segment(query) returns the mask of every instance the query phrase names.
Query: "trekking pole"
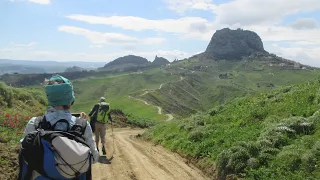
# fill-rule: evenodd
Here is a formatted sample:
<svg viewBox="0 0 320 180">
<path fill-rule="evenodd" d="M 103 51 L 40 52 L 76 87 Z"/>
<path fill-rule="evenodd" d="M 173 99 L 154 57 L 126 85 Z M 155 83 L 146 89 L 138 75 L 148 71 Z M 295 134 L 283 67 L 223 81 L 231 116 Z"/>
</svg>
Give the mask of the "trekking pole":
<svg viewBox="0 0 320 180">
<path fill-rule="evenodd" d="M 113 123 L 111 119 L 111 128 L 112 132 L 113 144 L 113 150 L 111 158 L 112 156 L 113 158 L 113 156 L 115 149 L 114 137 L 113 128 Z"/>
</svg>

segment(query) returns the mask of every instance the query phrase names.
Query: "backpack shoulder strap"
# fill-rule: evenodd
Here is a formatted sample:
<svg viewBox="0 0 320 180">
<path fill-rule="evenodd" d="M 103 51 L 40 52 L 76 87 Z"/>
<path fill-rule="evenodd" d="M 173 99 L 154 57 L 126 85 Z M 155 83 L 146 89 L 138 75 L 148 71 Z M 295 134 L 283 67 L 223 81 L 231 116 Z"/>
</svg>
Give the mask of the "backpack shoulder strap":
<svg viewBox="0 0 320 180">
<path fill-rule="evenodd" d="M 80 127 L 81 128 L 80 133 L 81 131 L 81 135 L 84 135 L 87 125 L 87 121 L 81 118 L 77 118 L 75 124 L 71 129 L 71 130 L 76 131 L 80 131 L 76 129 Z"/>
<path fill-rule="evenodd" d="M 37 129 L 42 126 L 42 124 L 46 122 L 46 118 L 45 115 L 41 116 L 36 117 L 35 121 L 34 119 L 34 123 L 35 129 Z"/>
<path fill-rule="evenodd" d="M 100 103 L 97 103 L 95 106 L 96 109 L 95 110 L 94 114 L 97 115 L 100 108 Z"/>
</svg>

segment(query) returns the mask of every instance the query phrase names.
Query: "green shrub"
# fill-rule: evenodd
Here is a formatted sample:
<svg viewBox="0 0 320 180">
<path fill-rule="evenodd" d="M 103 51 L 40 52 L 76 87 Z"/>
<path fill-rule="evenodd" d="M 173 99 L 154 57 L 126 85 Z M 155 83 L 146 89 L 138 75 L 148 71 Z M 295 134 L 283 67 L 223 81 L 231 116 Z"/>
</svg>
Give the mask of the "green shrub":
<svg viewBox="0 0 320 180">
<path fill-rule="evenodd" d="M 308 151 L 304 153 L 303 154 L 301 158 L 302 163 L 304 170 L 305 168 L 307 172 L 314 172 L 312 171 L 316 170 L 317 162 L 317 158 L 315 154 L 311 151 Z"/>
<path fill-rule="evenodd" d="M 0 82 L 0 96 L 2 97 L 2 101 L 5 101 L 0 104 L 2 104 L 8 106 L 10 108 L 12 107 L 13 103 L 13 95 L 12 88 L 9 87 L 4 84 L 5 83 Z"/>
<path fill-rule="evenodd" d="M 198 129 L 195 130 L 190 132 L 188 139 L 193 142 L 196 142 L 201 141 L 204 136 L 204 132 L 202 130 Z"/>
<path fill-rule="evenodd" d="M 266 94 L 262 94 L 240 98 L 218 107 L 213 108 L 206 113 L 188 118 L 176 121 L 176 123 L 170 123 L 164 128 L 160 125 L 151 130 L 157 132 L 155 139 L 162 139 L 161 143 L 173 148 L 177 151 L 190 155 L 194 157 L 208 158 L 216 163 L 217 170 L 219 177 L 223 179 L 231 175 L 236 175 L 251 179 L 311 179 L 320 173 L 319 169 L 314 169 L 320 160 L 320 142 L 315 141 L 320 139 L 319 127 L 320 113 L 319 109 L 320 107 L 320 80 L 302 85 L 297 85 L 272 91 Z M 171 132 L 178 134 L 172 139 L 162 135 Z M 298 149 L 296 153 L 294 149 Z"/>
</svg>

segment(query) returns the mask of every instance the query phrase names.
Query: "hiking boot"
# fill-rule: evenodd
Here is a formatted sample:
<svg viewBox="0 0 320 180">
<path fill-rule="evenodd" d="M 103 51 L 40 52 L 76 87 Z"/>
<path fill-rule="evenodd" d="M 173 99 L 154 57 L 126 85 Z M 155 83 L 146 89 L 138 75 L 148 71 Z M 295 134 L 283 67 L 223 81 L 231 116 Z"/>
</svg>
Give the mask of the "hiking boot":
<svg viewBox="0 0 320 180">
<path fill-rule="evenodd" d="M 102 149 L 103 155 L 106 155 L 105 147 L 103 145 Z"/>
</svg>

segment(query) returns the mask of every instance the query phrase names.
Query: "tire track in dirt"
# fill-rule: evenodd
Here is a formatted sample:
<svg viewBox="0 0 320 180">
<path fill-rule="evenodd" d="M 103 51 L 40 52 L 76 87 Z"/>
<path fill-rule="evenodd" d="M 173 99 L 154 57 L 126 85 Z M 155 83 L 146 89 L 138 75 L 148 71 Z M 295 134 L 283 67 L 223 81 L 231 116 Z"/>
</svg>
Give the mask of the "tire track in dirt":
<svg viewBox="0 0 320 180">
<path fill-rule="evenodd" d="M 135 136 L 144 132 L 144 130 L 127 128 L 119 128 L 114 131 L 115 144 L 114 145 L 115 150 L 113 155 L 113 159 L 109 161 L 106 158 L 102 157 L 99 163 L 93 165 L 93 179 L 102 180 L 106 179 L 141 180 L 149 180 L 153 179 L 160 180 L 191 180 L 195 179 L 199 180 L 206 179 L 210 179 L 203 174 L 200 170 L 190 165 L 185 164 L 186 160 L 174 153 L 160 146 L 155 146 L 148 142 L 136 138 Z M 107 134 L 107 157 L 111 157 L 113 149 L 112 142 L 111 132 L 108 127 Z"/>
</svg>

